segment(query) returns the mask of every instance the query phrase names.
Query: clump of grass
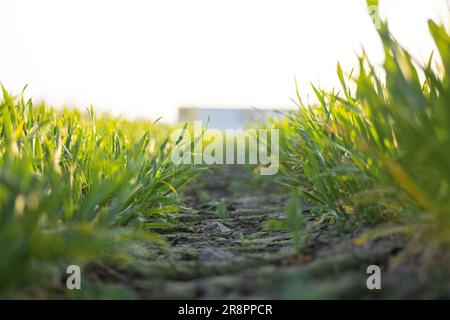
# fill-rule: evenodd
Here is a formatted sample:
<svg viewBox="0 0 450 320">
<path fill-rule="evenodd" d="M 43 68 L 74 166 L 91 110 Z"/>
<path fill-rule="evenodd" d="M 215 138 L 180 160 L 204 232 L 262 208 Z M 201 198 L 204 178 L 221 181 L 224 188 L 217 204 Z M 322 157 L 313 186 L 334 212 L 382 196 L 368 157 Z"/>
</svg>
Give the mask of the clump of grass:
<svg viewBox="0 0 450 320">
<path fill-rule="evenodd" d="M 216 210 L 217 214 L 220 219 L 225 219 L 227 218 L 229 214 L 225 203 L 222 200 L 218 205 Z"/>
<path fill-rule="evenodd" d="M 338 75 L 342 86 L 341 90 L 328 92 L 313 86 L 319 105 L 305 105 L 299 97 L 299 110 L 275 124 L 283 133 L 281 137 L 281 171 L 284 175 L 283 183 L 298 192 L 305 198 L 315 204 L 316 211 L 342 221 L 353 219 L 369 223 L 393 218 L 410 223 L 413 232 L 422 234 L 441 243 L 450 243 L 450 117 L 450 36 L 444 27 L 430 21 L 429 29 L 438 50 L 442 64 L 432 64 L 436 60 L 432 58 L 424 65 L 417 64 L 409 53 L 397 43 L 390 33 L 386 23 L 378 31 L 384 47 L 385 61 L 381 70 L 376 69 L 363 53 L 359 58 L 359 67 L 356 73 L 347 78 L 338 64 Z"/>
<path fill-rule="evenodd" d="M 280 219 L 274 219 L 268 220 L 265 224 L 265 228 L 269 230 L 287 230 L 292 236 L 293 246 L 296 253 L 307 241 L 309 233 L 309 229 L 307 225 L 307 217 L 305 216 L 303 207 L 301 203 L 301 198 L 297 192 L 293 191 L 289 196 L 286 202 L 284 209 L 284 217 Z"/>
<path fill-rule="evenodd" d="M 192 178 L 195 173 L 193 166 L 172 163 L 170 156 L 169 127 L 138 121 L 132 122 L 107 116 L 96 117 L 91 107 L 86 116 L 75 110 L 57 111 L 42 104 L 35 106 L 31 100 L 25 102 L 22 95 L 14 97 L 2 87 L 3 97 L 0 103 L 0 251 L 2 255 L 0 262 L 0 295 L 8 295 L 39 283 L 39 273 L 46 272 L 59 261 L 88 262 L 103 255 L 123 252 L 122 239 L 138 238 L 155 240 L 156 236 L 142 231 L 142 227 L 149 218 L 164 214 L 168 208 L 172 208 L 177 198 L 176 190 Z"/>
</svg>

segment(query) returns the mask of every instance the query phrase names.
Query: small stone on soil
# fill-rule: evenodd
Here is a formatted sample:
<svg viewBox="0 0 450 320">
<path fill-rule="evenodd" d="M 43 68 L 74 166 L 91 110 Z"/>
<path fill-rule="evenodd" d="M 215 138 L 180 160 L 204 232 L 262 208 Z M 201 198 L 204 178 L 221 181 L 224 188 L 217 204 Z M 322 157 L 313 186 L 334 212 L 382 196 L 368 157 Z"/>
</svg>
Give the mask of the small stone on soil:
<svg viewBox="0 0 450 320">
<path fill-rule="evenodd" d="M 234 254 L 230 252 L 223 250 L 219 248 L 211 247 L 207 247 L 202 250 L 199 257 L 199 260 L 204 261 L 224 261 L 232 259 L 234 256 Z"/>
<path fill-rule="evenodd" d="M 209 222 L 204 226 L 202 227 L 202 231 L 206 233 L 212 234 L 217 233 L 227 233 L 231 232 L 231 229 L 227 227 L 223 224 L 219 222 Z"/>
</svg>

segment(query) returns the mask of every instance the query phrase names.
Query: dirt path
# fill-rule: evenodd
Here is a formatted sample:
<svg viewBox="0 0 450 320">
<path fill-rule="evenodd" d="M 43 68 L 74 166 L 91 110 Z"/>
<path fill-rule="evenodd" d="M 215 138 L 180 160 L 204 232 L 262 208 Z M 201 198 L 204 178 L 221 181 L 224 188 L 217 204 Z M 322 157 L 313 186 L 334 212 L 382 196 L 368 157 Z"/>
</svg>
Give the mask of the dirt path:
<svg viewBox="0 0 450 320">
<path fill-rule="evenodd" d="M 181 213 L 172 217 L 180 222 L 159 230 L 170 245 L 167 249 L 152 244 L 138 245 L 134 248 L 138 263 L 116 269 L 96 267 L 96 274 L 112 283 L 120 283 L 131 292 L 131 297 L 151 299 L 192 299 L 287 298 L 291 299 L 310 298 L 411 298 L 449 297 L 450 285 L 424 270 L 411 259 L 397 264 L 392 263 L 402 253 L 408 240 L 400 236 L 379 237 L 363 244 L 355 244 L 355 239 L 367 229 L 350 225 L 347 230 L 312 220 L 306 222 L 311 224 L 309 241 L 299 252 L 294 252 L 290 234 L 284 231 L 270 231 L 265 228 L 266 220 L 282 218 L 286 194 L 271 185 L 255 184 L 250 174 L 240 168 L 223 166 L 220 170 L 202 175 L 196 182 L 189 186 L 186 193 L 188 205 L 195 213 Z M 366 267 L 373 264 L 379 265 L 382 270 L 382 290 L 368 290 L 366 284 Z"/>
<path fill-rule="evenodd" d="M 197 212 L 193 214 L 180 214 L 175 217 L 180 223 L 170 228 L 160 230 L 171 245 L 170 249 L 159 252 L 154 262 L 147 261 L 147 278 L 150 268 L 156 277 L 143 283 L 140 278 L 133 284 L 144 298 L 230 298 L 253 297 L 269 297 L 273 291 L 271 284 L 266 281 L 276 273 L 276 267 L 292 254 L 291 238 L 289 234 L 283 231 L 266 231 L 264 225 L 267 220 L 281 217 L 285 198 L 284 194 L 250 190 L 250 176 L 243 171 L 226 170 L 204 175 L 187 191 L 188 203 Z M 263 291 L 256 289 L 262 286 L 265 287 Z M 219 206 L 226 208 L 220 212 Z"/>
</svg>

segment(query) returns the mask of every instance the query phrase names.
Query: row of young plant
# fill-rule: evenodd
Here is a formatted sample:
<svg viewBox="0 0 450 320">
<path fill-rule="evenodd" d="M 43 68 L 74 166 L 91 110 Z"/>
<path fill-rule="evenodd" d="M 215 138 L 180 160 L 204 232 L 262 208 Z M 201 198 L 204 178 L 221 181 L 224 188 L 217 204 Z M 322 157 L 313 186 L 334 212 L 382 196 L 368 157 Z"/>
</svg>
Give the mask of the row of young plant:
<svg viewBox="0 0 450 320">
<path fill-rule="evenodd" d="M 365 55 L 360 56 L 358 70 L 346 76 L 339 65 L 337 73 L 342 86 L 339 90 L 329 92 L 313 87 L 318 103 L 313 105 L 305 105 L 299 96 L 298 110 L 286 116 L 285 120 L 273 122 L 275 126 L 281 129 L 281 170 L 283 183 L 314 204 L 313 213 L 326 216 L 337 221 L 355 221 L 369 223 L 394 220 L 406 226 L 409 231 L 440 244 L 448 243 L 450 238 L 450 37 L 444 26 L 429 21 L 429 29 L 438 50 L 425 66 L 416 63 L 409 53 L 397 43 L 389 31 L 387 24 L 383 24 L 379 30 L 379 35 L 384 47 L 385 61 L 381 68 L 373 66 Z"/>
<path fill-rule="evenodd" d="M 147 219 L 175 210 L 177 190 L 194 176 L 196 171 L 193 166 L 173 163 L 170 157 L 172 145 L 168 139 L 170 128 L 163 125 L 141 121 L 128 121 L 107 116 L 95 116 L 92 108 L 85 114 L 75 110 L 57 111 L 43 104 L 34 106 L 31 100 L 25 102 L 22 95 L 14 97 L 3 88 L 3 98 L 0 103 L 0 296 L 10 296 L 21 292 L 25 294 L 34 287 L 39 288 L 42 283 L 50 284 L 55 265 L 59 262 L 80 264 L 100 259 L 106 256 L 123 255 L 128 241 L 119 241 L 127 239 L 157 240 L 155 235 L 145 231 Z M 56 272 L 60 276 L 63 269 Z"/>
</svg>

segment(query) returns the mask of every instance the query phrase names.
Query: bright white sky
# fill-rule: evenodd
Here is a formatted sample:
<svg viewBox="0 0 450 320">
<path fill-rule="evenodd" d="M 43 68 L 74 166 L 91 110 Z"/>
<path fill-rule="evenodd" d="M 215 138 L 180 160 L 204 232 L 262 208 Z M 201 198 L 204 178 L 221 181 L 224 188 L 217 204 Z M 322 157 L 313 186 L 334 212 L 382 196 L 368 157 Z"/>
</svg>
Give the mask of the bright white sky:
<svg viewBox="0 0 450 320">
<path fill-rule="evenodd" d="M 25 84 L 29 84 L 28 94 L 36 100 L 44 99 L 55 106 L 69 105 L 84 108 L 92 103 L 97 110 L 103 110 L 131 117 L 164 117 L 165 121 L 174 121 L 177 116 L 177 107 L 181 105 L 234 107 L 286 107 L 294 105 L 289 100 L 294 97 L 294 74 L 297 78 L 302 94 L 308 95 L 310 82 L 319 83 L 326 89 L 336 84 L 336 62 L 340 60 L 347 71 L 354 63 L 355 53 L 363 45 L 375 61 L 382 62 L 382 53 L 363 0 L 162 0 L 158 1 L 118 0 L 38 0 L 0 0 L 0 81 L 11 91 L 18 93 Z M 382 16 L 388 17 L 393 34 L 420 59 L 424 59 L 433 48 L 425 24 L 428 18 L 447 21 L 450 15 L 446 0 L 380 0 Z"/>
</svg>

